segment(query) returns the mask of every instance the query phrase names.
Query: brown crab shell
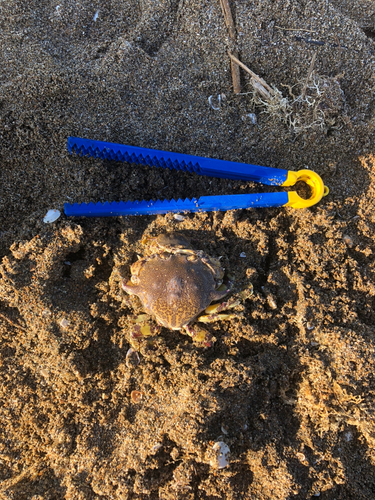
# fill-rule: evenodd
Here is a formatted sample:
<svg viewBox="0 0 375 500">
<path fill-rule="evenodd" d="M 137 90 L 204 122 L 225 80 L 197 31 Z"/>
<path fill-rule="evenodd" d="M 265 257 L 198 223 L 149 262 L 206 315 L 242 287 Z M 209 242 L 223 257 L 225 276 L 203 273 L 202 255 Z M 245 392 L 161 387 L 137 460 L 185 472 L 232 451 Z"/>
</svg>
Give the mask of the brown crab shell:
<svg viewBox="0 0 375 500">
<path fill-rule="evenodd" d="M 222 298 L 227 292 L 218 291 L 224 272 L 215 259 L 191 251 L 184 253 L 167 253 L 155 254 L 140 260 L 132 265 L 132 280 L 123 285 L 123 289 L 130 294 L 137 295 L 142 302 L 145 312 L 155 317 L 160 324 L 168 328 L 176 330 L 181 328 L 191 322 L 213 301 Z"/>
</svg>

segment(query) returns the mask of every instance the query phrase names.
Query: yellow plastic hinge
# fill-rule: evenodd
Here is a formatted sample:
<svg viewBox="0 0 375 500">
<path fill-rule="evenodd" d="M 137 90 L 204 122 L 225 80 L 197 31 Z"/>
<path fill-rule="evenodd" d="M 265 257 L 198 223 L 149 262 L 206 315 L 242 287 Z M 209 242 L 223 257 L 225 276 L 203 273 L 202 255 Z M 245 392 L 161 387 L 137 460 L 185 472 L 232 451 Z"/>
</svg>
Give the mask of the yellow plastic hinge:
<svg viewBox="0 0 375 500">
<path fill-rule="evenodd" d="M 296 191 L 288 192 L 288 201 L 284 206 L 291 206 L 294 208 L 306 208 L 314 205 L 320 201 L 325 196 L 329 193 L 329 188 L 325 186 L 320 176 L 314 172 L 306 169 L 307 170 L 301 170 L 297 172 L 288 171 L 287 179 L 283 184 L 283 186 L 290 186 L 294 185 L 299 181 L 305 182 L 311 189 L 311 194 L 310 198 L 306 199 L 301 198 Z"/>
</svg>

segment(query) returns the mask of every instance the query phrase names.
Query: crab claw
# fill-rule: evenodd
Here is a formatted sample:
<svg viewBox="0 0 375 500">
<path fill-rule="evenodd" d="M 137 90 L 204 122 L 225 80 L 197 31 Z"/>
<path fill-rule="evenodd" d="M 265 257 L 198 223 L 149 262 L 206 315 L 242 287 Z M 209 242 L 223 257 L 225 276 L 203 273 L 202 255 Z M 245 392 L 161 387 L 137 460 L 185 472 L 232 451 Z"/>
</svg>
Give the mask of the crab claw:
<svg viewBox="0 0 375 500">
<path fill-rule="evenodd" d="M 131 295 L 133 295 L 137 293 L 137 289 L 138 287 L 131 281 L 127 281 L 127 283 L 124 279 L 122 282 L 122 289 L 126 292 Z"/>
</svg>

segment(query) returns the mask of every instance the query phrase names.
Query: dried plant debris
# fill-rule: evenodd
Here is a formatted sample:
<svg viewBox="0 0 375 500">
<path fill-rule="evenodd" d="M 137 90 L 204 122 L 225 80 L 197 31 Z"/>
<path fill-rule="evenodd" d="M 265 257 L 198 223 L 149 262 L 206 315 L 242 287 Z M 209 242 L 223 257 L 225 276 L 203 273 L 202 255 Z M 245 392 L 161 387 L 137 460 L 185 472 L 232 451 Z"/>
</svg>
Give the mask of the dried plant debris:
<svg viewBox="0 0 375 500">
<path fill-rule="evenodd" d="M 308 130 L 319 130 L 325 134 L 331 129 L 338 129 L 346 122 L 345 103 L 345 97 L 340 85 L 340 75 L 329 77 L 318 74 L 314 69 L 316 54 L 313 56 L 306 79 L 293 86 L 282 84 L 288 91 L 288 97 L 284 95 L 277 87 L 268 85 L 265 81 L 237 59 L 236 57 L 229 53 L 231 59 L 237 62 L 251 77 L 250 81 L 252 88 L 252 104 L 263 108 L 263 112 L 275 117 L 286 124 L 294 132 L 298 134 Z"/>
<path fill-rule="evenodd" d="M 344 124 L 345 106 L 345 97 L 340 85 L 338 77 L 326 77 L 313 72 L 304 85 L 301 82 L 296 86 L 300 91 L 295 94 L 294 89 L 290 86 L 285 85 L 288 89 L 290 95 L 284 96 L 282 92 L 274 86 L 272 94 L 257 81 L 251 78 L 251 83 L 253 87 L 252 101 L 255 105 L 263 108 L 263 112 L 276 117 L 283 122 L 287 124 L 292 131 L 298 134 L 306 130 L 319 130 L 324 133 L 331 129 L 339 128 Z"/>
</svg>

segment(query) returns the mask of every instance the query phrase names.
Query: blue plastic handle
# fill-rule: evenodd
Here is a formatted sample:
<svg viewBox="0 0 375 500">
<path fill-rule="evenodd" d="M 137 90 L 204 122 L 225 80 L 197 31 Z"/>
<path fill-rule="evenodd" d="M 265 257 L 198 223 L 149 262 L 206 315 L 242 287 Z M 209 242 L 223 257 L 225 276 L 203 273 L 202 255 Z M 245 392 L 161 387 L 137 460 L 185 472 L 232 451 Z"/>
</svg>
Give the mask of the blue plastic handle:
<svg viewBox="0 0 375 500">
<path fill-rule="evenodd" d="M 231 195 L 205 196 L 198 198 L 179 200 L 169 200 L 122 202 L 124 201 L 117 202 L 70 204 L 64 204 L 65 212 L 66 216 L 91 217 L 119 216 L 138 215 L 149 215 L 171 213 L 210 211 L 223 211 L 235 209 L 240 209 L 270 207 L 278 207 L 288 204 L 288 192 L 277 192 L 273 193 Z"/>
<path fill-rule="evenodd" d="M 268 185 L 281 185 L 287 180 L 288 172 L 287 170 L 229 161 L 207 158 L 185 154 L 169 152 L 164 151 L 118 144 L 74 137 L 69 137 L 67 145 L 69 152 L 75 152 L 80 155 L 87 155 L 93 157 L 110 160 L 125 161 L 129 163 L 134 163 L 165 168 L 194 172 L 198 174 L 207 176 L 257 182 Z"/>
</svg>

